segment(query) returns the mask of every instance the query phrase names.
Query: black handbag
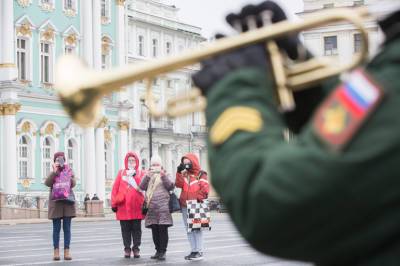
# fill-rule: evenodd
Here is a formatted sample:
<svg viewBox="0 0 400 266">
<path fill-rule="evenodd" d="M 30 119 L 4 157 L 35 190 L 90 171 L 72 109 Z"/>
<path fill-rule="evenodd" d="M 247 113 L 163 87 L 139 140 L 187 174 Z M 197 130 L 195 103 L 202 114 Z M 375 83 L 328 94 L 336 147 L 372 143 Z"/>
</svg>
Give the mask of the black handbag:
<svg viewBox="0 0 400 266">
<path fill-rule="evenodd" d="M 143 215 L 146 216 L 148 212 L 148 209 L 146 201 L 144 201 L 142 207 L 142 209 L 141 210 Z"/>
<path fill-rule="evenodd" d="M 170 191 L 169 208 L 170 213 L 177 212 L 175 211 L 180 211 L 181 209 L 179 201 L 176 195 L 173 191 Z"/>
</svg>

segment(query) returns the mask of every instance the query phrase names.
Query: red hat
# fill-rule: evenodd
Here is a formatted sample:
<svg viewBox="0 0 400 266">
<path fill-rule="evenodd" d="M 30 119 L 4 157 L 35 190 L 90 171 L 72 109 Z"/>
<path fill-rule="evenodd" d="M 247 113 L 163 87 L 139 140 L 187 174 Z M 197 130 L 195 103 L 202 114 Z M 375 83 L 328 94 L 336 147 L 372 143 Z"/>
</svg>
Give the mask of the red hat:
<svg viewBox="0 0 400 266">
<path fill-rule="evenodd" d="M 54 163 L 58 157 L 63 157 L 63 158 L 65 162 L 65 156 L 64 152 L 57 152 L 54 154 L 53 161 Z"/>
</svg>

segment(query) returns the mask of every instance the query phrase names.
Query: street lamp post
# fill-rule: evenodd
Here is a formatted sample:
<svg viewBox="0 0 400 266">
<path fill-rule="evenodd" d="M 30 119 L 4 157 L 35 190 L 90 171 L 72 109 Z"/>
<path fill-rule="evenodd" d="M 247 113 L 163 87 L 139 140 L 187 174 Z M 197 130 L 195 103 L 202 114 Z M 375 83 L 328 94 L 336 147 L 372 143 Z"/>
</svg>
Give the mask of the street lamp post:
<svg viewBox="0 0 400 266">
<path fill-rule="evenodd" d="M 149 120 L 148 125 L 149 141 L 149 166 L 150 164 L 150 163 L 152 155 L 152 135 L 153 131 L 152 124 L 152 118 L 150 112 L 149 113 L 148 118 Z"/>
<path fill-rule="evenodd" d="M 152 155 L 152 136 L 153 132 L 152 123 L 152 118 L 149 107 L 143 102 L 143 106 L 147 109 L 148 117 L 148 125 L 149 143 L 149 165 L 150 167 L 150 163 Z"/>
</svg>

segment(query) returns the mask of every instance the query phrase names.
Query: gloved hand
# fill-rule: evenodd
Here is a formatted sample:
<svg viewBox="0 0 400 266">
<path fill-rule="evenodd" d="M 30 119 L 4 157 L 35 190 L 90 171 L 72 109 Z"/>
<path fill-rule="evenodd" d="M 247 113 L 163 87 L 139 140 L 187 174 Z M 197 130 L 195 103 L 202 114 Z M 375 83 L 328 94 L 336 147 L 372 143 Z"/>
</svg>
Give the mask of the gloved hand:
<svg viewBox="0 0 400 266">
<path fill-rule="evenodd" d="M 245 67 L 253 67 L 258 68 L 267 73 L 269 68 L 267 52 L 264 43 L 253 45 L 203 61 L 201 70 L 192 76 L 194 84 L 201 89 L 202 93 L 207 96 L 209 92 L 210 88 L 229 73 L 235 70 Z M 239 14 L 229 14 L 226 18 L 227 22 L 238 31 L 243 32 L 272 23 L 277 23 L 287 18 L 281 7 L 272 1 L 266 1 L 256 6 L 252 5 L 245 6 Z M 317 85 L 307 90 L 295 92 L 294 97 L 296 105 L 296 109 L 284 115 L 287 126 L 293 133 L 299 133 L 305 124 L 308 122 L 314 111 L 324 97 L 326 93 L 321 85 Z M 276 41 L 278 46 L 292 59 L 305 60 L 311 58 L 312 56 L 301 43 L 297 36 L 286 36 Z M 217 34 L 216 39 L 222 36 Z"/>
<path fill-rule="evenodd" d="M 183 163 L 182 163 L 178 165 L 177 170 L 178 173 L 181 173 L 185 168 Z"/>
<path fill-rule="evenodd" d="M 266 50 L 262 44 L 255 44 L 224 54 L 205 60 L 201 63 L 202 69 L 193 75 L 192 79 L 195 85 L 201 90 L 203 95 L 207 95 L 211 87 L 228 74 L 236 70 L 248 67 L 251 68 L 259 68 L 266 73 L 268 59 L 266 55 Z"/>
<path fill-rule="evenodd" d="M 268 58 L 264 43 L 261 43 L 249 46 L 201 62 L 202 69 L 192 76 L 194 84 L 201 89 L 203 95 L 207 95 L 210 88 L 227 74 L 237 69 L 245 67 L 253 67 L 260 68 L 264 72 L 268 67 Z M 272 1 L 266 1 L 256 6 L 254 5 L 248 5 L 243 8 L 240 13 L 236 14 L 232 13 L 227 15 L 226 19 L 229 24 L 239 32 L 244 32 L 270 24 L 279 22 L 287 19 L 286 15 L 281 7 Z M 299 52 L 300 43 L 297 36 L 289 36 L 281 39 L 277 41 L 278 46 L 287 53 L 291 59 L 297 59 L 299 56 Z M 224 36 L 217 33 L 216 37 L 217 39 Z"/>
<path fill-rule="evenodd" d="M 118 209 L 117 207 L 113 207 L 111 208 L 114 213 L 116 213 Z"/>
<path fill-rule="evenodd" d="M 255 28 L 259 28 L 283 21 L 288 19 L 283 9 L 279 5 L 272 1 L 265 1 L 257 5 L 247 5 L 242 8 L 241 12 L 237 14 L 231 13 L 227 15 L 226 20 L 229 24 L 239 32 L 246 32 Z M 299 48 L 303 48 L 299 39 L 297 35 L 290 36 L 286 36 L 279 39 L 277 41 L 278 46 L 287 53 L 288 56 L 293 60 L 298 59 L 299 55 Z"/>
</svg>

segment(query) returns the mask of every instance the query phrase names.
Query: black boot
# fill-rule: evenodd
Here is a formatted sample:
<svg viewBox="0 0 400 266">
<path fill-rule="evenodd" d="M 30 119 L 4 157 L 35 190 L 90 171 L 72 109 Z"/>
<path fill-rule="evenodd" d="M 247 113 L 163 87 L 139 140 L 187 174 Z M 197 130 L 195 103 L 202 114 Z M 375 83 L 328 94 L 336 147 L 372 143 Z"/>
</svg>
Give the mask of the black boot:
<svg viewBox="0 0 400 266">
<path fill-rule="evenodd" d="M 160 254 L 158 251 L 154 254 L 154 255 L 149 258 L 153 259 L 158 259 Z"/>
<path fill-rule="evenodd" d="M 132 249 L 128 248 L 130 249 L 126 248 L 124 250 L 124 257 L 126 258 L 130 258 L 131 250 Z"/>
<path fill-rule="evenodd" d="M 166 252 L 162 252 L 160 253 L 159 254 L 159 255 L 157 259 L 160 260 L 164 261 L 165 259 L 166 261 Z"/>
</svg>

